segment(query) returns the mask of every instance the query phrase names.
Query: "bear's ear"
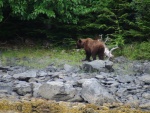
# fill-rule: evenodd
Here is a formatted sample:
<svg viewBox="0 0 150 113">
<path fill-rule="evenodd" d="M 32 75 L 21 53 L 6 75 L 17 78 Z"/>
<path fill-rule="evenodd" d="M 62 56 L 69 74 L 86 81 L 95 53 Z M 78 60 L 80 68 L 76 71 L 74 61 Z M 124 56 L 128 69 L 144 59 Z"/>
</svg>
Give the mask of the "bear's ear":
<svg viewBox="0 0 150 113">
<path fill-rule="evenodd" d="M 82 43 L 82 40 L 80 39 L 77 41 L 80 43 Z"/>
</svg>

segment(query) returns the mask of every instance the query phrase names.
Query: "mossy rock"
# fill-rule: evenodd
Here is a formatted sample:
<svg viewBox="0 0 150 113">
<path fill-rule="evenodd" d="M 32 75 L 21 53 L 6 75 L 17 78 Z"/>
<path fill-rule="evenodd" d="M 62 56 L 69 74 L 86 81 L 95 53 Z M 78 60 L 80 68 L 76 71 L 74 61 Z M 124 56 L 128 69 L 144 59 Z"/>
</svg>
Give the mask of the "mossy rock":
<svg viewBox="0 0 150 113">
<path fill-rule="evenodd" d="M 57 102 L 48 100 L 40 99 L 31 99 L 30 101 L 24 100 L 16 101 L 12 101 L 14 102 L 7 100 L 0 100 L 0 111 L 1 113 L 5 112 L 6 113 L 11 113 L 8 111 L 13 111 L 21 113 L 150 113 L 150 111 L 143 111 L 139 109 L 133 109 L 129 106 L 122 106 L 124 105 L 116 106 L 116 107 L 112 109 L 109 105 L 99 106 L 98 106 L 91 104 L 78 103 L 64 102 Z"/>
</svg>

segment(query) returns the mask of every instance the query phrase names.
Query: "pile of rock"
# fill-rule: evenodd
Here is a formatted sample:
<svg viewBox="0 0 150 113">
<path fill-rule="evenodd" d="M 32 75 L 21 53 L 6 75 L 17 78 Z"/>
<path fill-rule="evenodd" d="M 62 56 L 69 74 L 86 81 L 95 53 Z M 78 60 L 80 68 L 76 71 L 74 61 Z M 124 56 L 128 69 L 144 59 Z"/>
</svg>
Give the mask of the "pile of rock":
<svg viewBox="0 0 150 113">
<path fill-rule="evenodd" d="M 25 67 L 17 66 L 12 66 L 14 67 L 9 66 L 0 68 L 0 98 L 5 98 L 3 97 L 19 99 L 21 97 L 31 97 L 42 98 L 59 101 L 80 102 L 86 102 L 98 105 L 102 105 L 105 103 L 119 103 L 128 104 L 135 108 L 139 107 L 143 109 L 150 110 L 150 61 L 130 61 L 123 57 L 115 58 L 113 62 L 109 61 L 96 60 L 91 62 L 84 62 L 82 66 L 76 67 L 65 64 L 63 68 L 55 67 L 53 64 L 44 69 L 39 70 L 35 69 L 29 69 Z"/>
</svg>

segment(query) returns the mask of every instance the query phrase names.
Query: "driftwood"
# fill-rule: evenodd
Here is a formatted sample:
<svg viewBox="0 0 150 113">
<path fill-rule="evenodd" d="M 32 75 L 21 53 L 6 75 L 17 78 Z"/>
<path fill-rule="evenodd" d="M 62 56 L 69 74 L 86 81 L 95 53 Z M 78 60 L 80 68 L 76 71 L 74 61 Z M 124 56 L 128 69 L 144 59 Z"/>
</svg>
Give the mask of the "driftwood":
<svg viewBox="0 0 150 113">
<path fill-rule="evenodd" d="M 117 46 L 113 47 L 110 51 L 106 45 L 106 42 L 110 39 L 108 35 L 107 36 L 107 37 L 104 42 L 102 36 L 104 35 L 100 34 L 99 36 L 100 38 L 98 40 L 103 42 L 104 43 L 105 51 L 104 50 L 105 55 L 109 58 L 108 59 L 115 57 L 114 56 L 112 53 L 115 49 L 120 48 Z"/>
</svg>

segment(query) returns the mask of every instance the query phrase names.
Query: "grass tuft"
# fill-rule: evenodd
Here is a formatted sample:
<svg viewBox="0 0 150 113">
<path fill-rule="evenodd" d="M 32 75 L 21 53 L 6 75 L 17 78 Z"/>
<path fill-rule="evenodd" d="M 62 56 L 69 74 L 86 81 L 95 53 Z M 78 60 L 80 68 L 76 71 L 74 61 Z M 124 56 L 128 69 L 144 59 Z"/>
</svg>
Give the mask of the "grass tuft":
<svg viewBox="0 0 150 113">
<path fill-rule="evenodd" d="M 135 60 L 150 60 L 150 42 L 143 42 L 141 43 L 134 43 L 129 45 L 129 44 L 124 46 L 122 50 L 118 49 L 119 50 L 114 51 L 115 56 L 121 56 L 119 55 L 127 57 L 128 59 Z"/>
<path fill-rule="evenodd" d="M 65 64 L 66 63 L 72 65 L 76 65 L 81 64 L 81 58 L 82 60 L 84 56 L 84 52 L 81 50 L 82 51 L 72 50 L 68 50 L 57 48 L 48 49 L 36 48 L 21 48 L 23 49 L 15 50 L 11 50 L 3 51 L 0 57 L 1 57 L 2 65 L 18 65 L 30 67 L 35 68 L 43 68 L 51 64 L 55 64 L 56 66 L 61 64 Z"/>
<path fill-rule="evenodd" d="M 1 64 L 5 66 L 8 65 L 18 65 L 25 66 L 33 68 L 43 68 L 51 64 L 55 64 L 55 66 L 56 66 L 67 63 L 67 64 L 74 65 L 78 65 L 82 64 L 81 60 L 85 58 L 85 53 L 83 49 L 78 51 L 75 49 L 67 49 L 60 47 L 55 47 L 48 49 L 44 49 L 40 47 L 31 48 L 25 47 L 21 47 L 23 48 L 12 50 L 13 49 L 9 49 L 1 51 L 0 57 L 1 59 Z M 150 60 L 150 42 L 144 42 L 140 43 L 136 43 L 128 45 L 125 45 L 123 49 L 122 50 L 120 49 L 115 50 L 113 54 L 116 56 L 114 57 L 120 56 L 124 56 L 128 58 L 128 59 L 137 60 Z"/>
</svg>

